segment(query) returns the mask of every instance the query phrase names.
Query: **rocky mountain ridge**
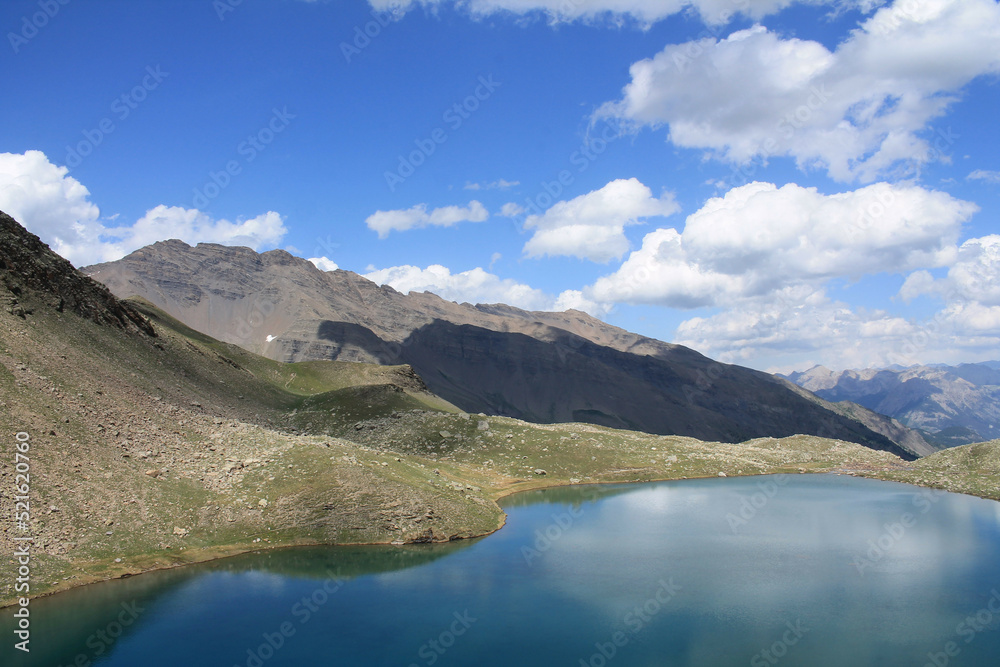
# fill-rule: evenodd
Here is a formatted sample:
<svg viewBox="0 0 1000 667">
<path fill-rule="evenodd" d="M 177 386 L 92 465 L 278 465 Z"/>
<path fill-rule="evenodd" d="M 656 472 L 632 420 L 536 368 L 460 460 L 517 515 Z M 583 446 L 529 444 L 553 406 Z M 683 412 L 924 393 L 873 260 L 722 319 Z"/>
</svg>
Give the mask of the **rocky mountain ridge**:
<svg viewBox="0 0 1000 667">
<path fill-rule="evenodd" d="M 924 432 L 926 438 L 942 446 L 952 446 L 993 439 L 1000 431 L 1000 362 L 984 362 L 953 366 L 932 365 L 898 368 L 833 371 L 822 366 L 790 374 L 785 377 L 828 401 L 850 401 L 894 418 L 909 427 Z"/>
<path fill-rule="evenodd" d="M 757 437 L 811 434 L 843 439 L 910 457 L 933 450 L 901 446 L 885 435 L 890 429 L 874 429 L 812 397 L 804 396 L 770 374 L 713 361 L 692 350 L 630 333 L 575 310 L 562 313 L 530 312 L 503 305 L 456 304 L 429 293 L 403 294 L 347 271 L 324 272 L 280 249 L 260 254 L 248 249 L 170 240 L 142 248 L 120 260 L 82 269 L 121 297 L 139 296 L 196 330 L 279 361 L 334 360 L 386 364 L 410 364 L 436 394 L 467 411 L 508 416 L 540 423 L 585 422 L 658 434 L 684 435 L 701 439 L 737 442 Z"/>
</svg>

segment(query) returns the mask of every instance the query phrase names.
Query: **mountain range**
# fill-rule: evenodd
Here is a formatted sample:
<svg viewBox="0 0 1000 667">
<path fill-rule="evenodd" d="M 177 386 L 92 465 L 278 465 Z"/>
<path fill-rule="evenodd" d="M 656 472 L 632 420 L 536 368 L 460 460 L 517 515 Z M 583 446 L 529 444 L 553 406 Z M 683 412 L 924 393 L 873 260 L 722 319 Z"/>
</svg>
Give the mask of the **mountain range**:
<svg viewBox="0 0 1000 667">
<path fill-rule="evenodd" d="M 656 434 L 684 435 L 704 440 L 739 442 L 754 438 L 809 434 L 855 442 L 910 458 L 932 452 L 934 448 L 896 422 L 858 406 L 830 404 L 782 378 L 747 368 L 716 362 L 690 349 L 630 333 L 578 311 L 551 313 L 527 311 L 504 305 L 457 304 L 428 293 L 403 294 L 346 270 L 322 271 L 308 261 L 278 249 L 260 254 L 250 249 L 170 240 L 149 245 L 117 261 L 82 268 L 121 298 L 140 297 L 195 330 L 282 362 L 331 360 L 410 365 L 433 393 L 466 411 L 513 417 L 537 423 L 583 422 Z"/>
<path fill-rule="evenodd" d="M 12 489 L 30 476 L 30 507 L 0 526 L 0 548 L 10 553 L 31 538 L 31 589 L 15 591 L 13 577 L 0 580 L 0 606 L 90 582 L 270 547 L 310 544 L 398 544 L 447 541 L 487 534 L 504 524 L 498 499 L 520 490 L 579 483 L 624 482 L 786 473 L 833 472 L 937 486 L 999 499 L 1000 442 L 954 448 L 916 460 L 841 439 L 799 435 L 731 443 L 616 429 L 581 423 L 541 425 L 508 417 L 470 414 L 432 393 L 412 367 L 327 360 L 278 362 L 192 329 L 146 300 L 121 299 L 85 275 L 0 211 L 0 422 L 8 426 L 19 455 L 0 458 L 0 486 Z M 865 409 L 838 403 L 826 423 L 836 428 L 848 421 L 859 435 L 867 432 L 849 416 Z M 826 403 L 786 381 L 767 381 L 776 386 L 818 411 Z M 715 367 L 707 364 L 705 392 L 712 393 Z M 0 496 L 0 505 L 14 517 L 13 495 Z M 598 336 L 626 335 L 592 322 Z M 727 395 L 766 410 L 753 396 Z M 64 663 L 40 648 L 45 663 Z M 559 316 L 585 325 L 582 315 Z M 393 293 L 360 283 L 367 291 Z M 257 280 L 252 273 L 234 280 Z"/>
<path fill-rule="evenodd" d="M 909 427 L 921 431 L 925 439 L 938 446 L 952 446 L 988 440 L 1000 434 L 1000 361 L 956 365 L 930 365 L 896 368 L 836 371 L 820 366 L 787 375 L 788 379 L 829 401 L 850 401 L 894 418 Z"/>
</svg>

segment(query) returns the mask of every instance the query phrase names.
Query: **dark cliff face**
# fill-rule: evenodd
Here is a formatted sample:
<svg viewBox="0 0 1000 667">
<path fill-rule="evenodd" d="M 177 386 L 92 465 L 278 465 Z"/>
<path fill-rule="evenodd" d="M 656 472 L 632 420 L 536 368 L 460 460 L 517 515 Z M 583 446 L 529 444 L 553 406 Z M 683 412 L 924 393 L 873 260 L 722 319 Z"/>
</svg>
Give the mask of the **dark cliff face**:
<svg viewBox="0 0 1000 667">
<path fill-rule="evenodd" d="M 404 295 L 346 271 L 321 272 L 308 262 L 279 251 L 265 253 L 208 244 L 192 247 L 175 241 L 154 244 L 121 260 L 84 269 L 121 296 L 140 295 L 193 328 L 281 361 L 328 359 L 412 365 L 432 391 L 465 410 L 510 416 L 541 423 L 578 421 L 661 434 L 679 434 L 706 440 L 734 442 L 759 437 L 807 434 L 846 440 L 913 459 L 912 454 L 860 423 L 801 396 L 774 377 L 745 368 L 717 363 L 687 348 L 645 338 L 611 326 L 582 313 L 536 313 L 501 305 L 452 304 L 428 293 Z"/>
<path fill-rule="evenodd" d="M 706 440 L 737 442 L 757 437 L 779 437 L 803 433 L 848 440 L 900 455 L 907 454 L 892 442 L 852 420 L 825 409 L 774 383 L 766 374 L 715 362 L 689 350 L 679 350 L 671 360 L 619 351 L 567 334 L 557 341 L 541 341 L 522 334 L 491 331 L 483 328 L 437 321 L 414 332 L 400 348 L 399 361 L 412 365 L 434 393 L 467 410 L 506 415 L 540 423 L 579 421 L 660 434 L 684 435 Z"/>
<path fill-rule="evenodd" d="M 4 308 L 10 313 L 24 317 L 38 307 L 51 308 L 59 312 L 71 312 L 99 323 L 127 330 L 137 330 L 149 335 L 155 335 L 151 324 L 132 307 L 119 301 L 106 287 L 82 274 L 66 260 L 55 253 L 35 235 L 29 232 L 10 216 L 0 211 L 0 283 L 6 292 Z"/>
</svg>

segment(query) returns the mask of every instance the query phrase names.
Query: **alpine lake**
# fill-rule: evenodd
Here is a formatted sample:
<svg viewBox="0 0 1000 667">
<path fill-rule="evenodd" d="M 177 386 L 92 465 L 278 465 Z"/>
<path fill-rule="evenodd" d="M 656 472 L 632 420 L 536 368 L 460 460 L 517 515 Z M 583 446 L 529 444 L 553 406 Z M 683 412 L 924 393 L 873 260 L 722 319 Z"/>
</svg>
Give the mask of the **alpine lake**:
<svg viewBox="0 0 1000 667">
<path fill-rule="evenodd" d="M 507 525 L 488 537 L 433 545 L 305 547 L 269 550 L 77 588 L 31 602 L 31 652 L 27 655 L 4 646 L 3 665 L 135 667 L 466 666 L 730 666 L 995 666 L 1000 664 L 1000 503 L 906 485 L 835 475 L 781 475 L 677 481 L 634 485 L 586 485 L 525 492 L 504 499 Z M 3 614 L 3 636 L 13 645 L 13 618 Z"/>
</svg>

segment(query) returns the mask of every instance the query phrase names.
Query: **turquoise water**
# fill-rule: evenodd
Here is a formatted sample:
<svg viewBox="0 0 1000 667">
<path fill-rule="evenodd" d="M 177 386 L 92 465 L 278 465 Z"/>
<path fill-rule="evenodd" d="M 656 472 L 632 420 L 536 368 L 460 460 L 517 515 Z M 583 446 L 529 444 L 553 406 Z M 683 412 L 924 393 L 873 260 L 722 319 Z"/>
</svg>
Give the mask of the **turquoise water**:
<svg viewBox="0 0 1000 667">
<path fill-rule="evenodd" d="M 4 610 L 2 665 L 190 666 L 437 665 L 695 666 L 748 665 L 855 666 L 1000 665 L 1000 503 L 890 483 L 836 476 L 797 475 L 684 481 L 643 485 L 583 486 L 519 494 L 507 500 L 508 526 L 487 538 L 434 546 L 299 548 L 254 554 L 82 588 L 32 603 L 32 652 L 27 662 L 14 654 L 10 610 Z"/>
</svg>

